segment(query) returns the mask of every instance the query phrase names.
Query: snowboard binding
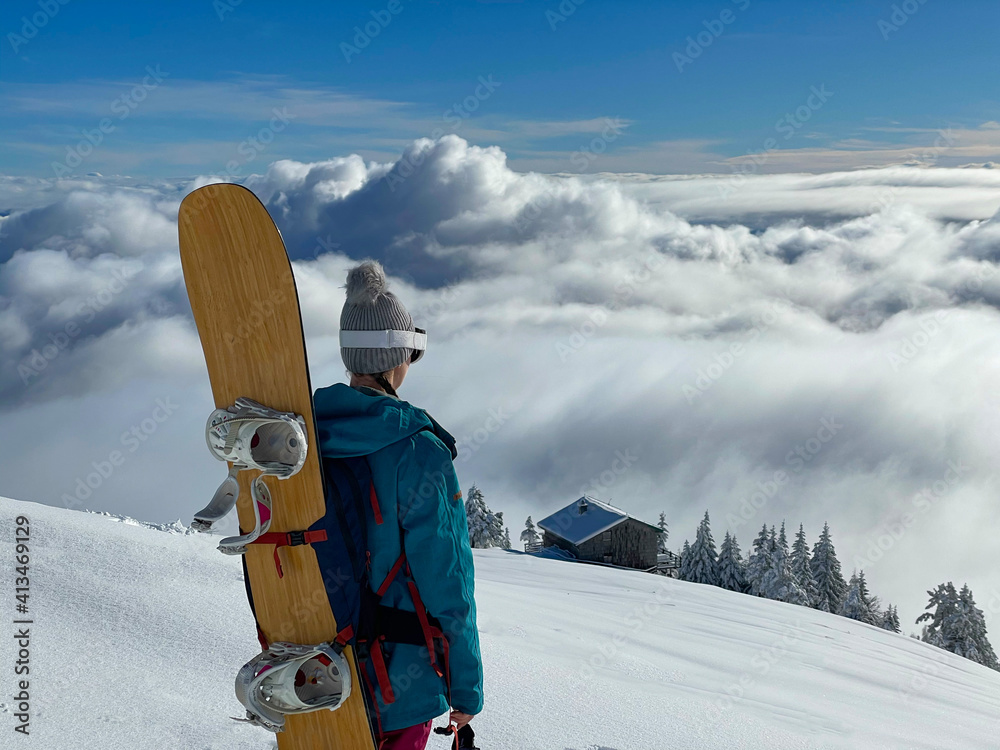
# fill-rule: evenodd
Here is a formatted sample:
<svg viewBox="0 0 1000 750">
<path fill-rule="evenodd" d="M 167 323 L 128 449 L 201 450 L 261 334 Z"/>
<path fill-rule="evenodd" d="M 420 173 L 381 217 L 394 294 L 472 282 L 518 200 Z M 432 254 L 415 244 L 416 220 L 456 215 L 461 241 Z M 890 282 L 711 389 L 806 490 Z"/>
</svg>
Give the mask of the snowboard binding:
<svg viewBox="0 0 1000 750">
<path fill-rule="evenodd" d="M 285 716 L 321 710 L 334 710 L 341 706 L 351 693 L 351 675 L 348 663 L 336 646 L 332 644 L 306 646 L 278 641 L 245 665 L 238 673 L 235 684 L 236 696 L 246 710 L 246 719 L 232 717 L 238 721 L 244 721 L 276 733 L 284 730 Z"/>
<path fill-rule="evenodd" d="M 262 480 L 265 475 L 285 479 L 298 473 L 305 463 L 308 446 L 304 419 L 299 415 L 274 410 L 248 398 L 240 397 L 229 409 L 215 409 L 209 417 L 206 427 L 206 442 L 215 459 L 232 463 L 228 476 L 216 491 L 209 505 L 195 514 L 192 528 L 197 531 L 207 531 L 235 507 L 239 495 L 238 472 L 246 470 L 258 470 L 262 472 L 250 483 L 256 525 L 250 533 L 224 538 L 218 548 L 226 554 L 243 555 L 247 546 L 269 529 L 272 512 L 271 492 Z"/>
</svg>

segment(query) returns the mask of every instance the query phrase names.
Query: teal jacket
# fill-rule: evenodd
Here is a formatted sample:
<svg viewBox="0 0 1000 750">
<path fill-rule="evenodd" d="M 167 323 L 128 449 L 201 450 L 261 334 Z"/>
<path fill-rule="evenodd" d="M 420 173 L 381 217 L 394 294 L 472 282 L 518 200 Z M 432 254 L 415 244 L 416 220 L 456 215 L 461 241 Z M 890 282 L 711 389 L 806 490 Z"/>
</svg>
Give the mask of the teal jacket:
<svg viewBox="0 0 1000 750">
<path fill-rule="evenodd" d="M 483 704 L 483 677 L 474 598 L 474 571 L 464 504 L 453 461 L 456 456 L 455 439 L 422 409 L 366 386 L 356 389 L 341 383 L 317 390 L 314 399 L 319 449 L 323 457 L 368 456 L 383 523 L 375 524 L 374 511 L 368 507 L 368 541 L 371 554 L 370 586 L 378 589 L 399 557 L 401 541 L 420 596 L 429 613 L 439 620 L 448 641 L 451 679 L 451 708 L 471 715 L 481 712 Z M 418 725 L 449 710 L 446 681 L 432 669 L 425 648 L 406 644 L 386 644 L 389 677 L 397 700 L 387 706 L 377 694 L 382 730 L 387 731 Z M 399 576 L 382 598 L 385 605 L 415 611 L 403 576 Z"/>
</svg>

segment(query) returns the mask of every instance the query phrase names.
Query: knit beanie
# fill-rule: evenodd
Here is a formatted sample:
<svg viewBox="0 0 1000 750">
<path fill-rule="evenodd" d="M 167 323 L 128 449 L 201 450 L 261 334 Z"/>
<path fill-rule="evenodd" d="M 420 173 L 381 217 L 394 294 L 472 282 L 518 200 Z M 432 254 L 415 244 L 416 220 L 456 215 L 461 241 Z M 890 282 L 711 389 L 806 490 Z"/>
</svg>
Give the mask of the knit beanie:
<svg viewBox="0 0 1000 750">
<path fill-rule="evenodd" d="M 393 293 L 387 290 L 387 282 L 382 265 L 377 260 L 365 260 L 348 272 L 346 288 L 346 299 L 340 319 L 340 329 L 344 331 L 398 330 L 415 331 L 411 316 Z M 409 360 L 414 350 L 408 347 L 370 348 L 341 347 L 342 358 L 349 372 L 357 374 L 373 374 L 389 371 Z"/>
</svg>

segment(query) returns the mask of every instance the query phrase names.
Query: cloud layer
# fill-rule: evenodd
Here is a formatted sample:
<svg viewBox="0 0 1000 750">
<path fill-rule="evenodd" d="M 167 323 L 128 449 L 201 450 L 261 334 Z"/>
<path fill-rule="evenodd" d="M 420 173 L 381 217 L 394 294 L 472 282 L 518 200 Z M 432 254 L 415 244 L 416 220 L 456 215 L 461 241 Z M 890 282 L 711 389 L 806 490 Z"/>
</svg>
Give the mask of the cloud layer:
<svg viewBox="0 0 1000 750">
<path fill-rule="evenodd" d="M 1000 178 L 992 169 L 892 168 L 823 175 L 657 178 L 636 175 L 572 177 L 514 173 L 500 148 L 477 148 L 454 136 L 413 142 L 394 163 L 372 163 L 355 155 L 309 164 L 280 160 L 250 182 L 279 224 L 295 265 L 315 385 L 344 378 L 336 338 L 346 268 L 356 259 L 373 256 L 385 262 L 397 293 L 430 334 L 430 351 L 405 384 L 403 396 L 426 407 L 463 441 L 458 470 L 464 485 L 476 481 L 517 530 L 526 514 L 544 515 L 586 490 L 651 520 L 665 510 L 678 547 L 708 507 L 719 537 L 728 525 L 746 546 L 761 523 L 804 522 L 811 538 L 829 519 L 846 568 L 863 563 L 875 590 L 915 618 L 925 589 L 942 580 L 969 581 L 985 608 L 997 583 L 991 575 L 998 552 L 992 455 L 1000 424 L 994 376 L 1000 368 L 1000 219 Z M 176 249 L 176 211 L 182 195 L 207 181 L 150 183 L 95 177 L 78 183 L 8 178 L 0 182 L 0 420 L 0 494 L 58 503 L 167 396 L 181 406 L 82 504 L 155 520 L 189 516 L 210 492 L 220 468 L 204 454 L 199 435 L 210 402 L 203 362 L 187 304 Z"/>
</svg>

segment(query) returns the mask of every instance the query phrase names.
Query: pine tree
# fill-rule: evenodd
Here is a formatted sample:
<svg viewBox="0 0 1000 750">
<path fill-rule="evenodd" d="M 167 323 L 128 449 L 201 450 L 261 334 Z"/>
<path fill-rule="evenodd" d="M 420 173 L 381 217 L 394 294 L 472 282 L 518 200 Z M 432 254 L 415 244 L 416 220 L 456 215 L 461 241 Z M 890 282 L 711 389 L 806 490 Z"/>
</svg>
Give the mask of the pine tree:
<svg viewBox="0 0 1000 750">
<path fill-rule="evenodd" d="M 840 612 L 847 589 L 847 584 L 844 580 L 831 537 L 828 523 L 824 527 L 818 541 L 814 544 L 810 567 L 816 587 L 817 593 L 814 607 L 818 610 L 835 613 Z"/>
<path fill-rule="evenodd" d="M 926 609 L 934 609 L 933 613 L 929 611 L 917 618 L 917 622 L 930 621 L 923 629 L 921 640 L 965 657 L 994 669 L 1000 669 L 997 657 L 987 637 L 987 631 L 982 611 L 976 607 L 972 594 L 966 584 L 960 592 L 956 592 L 953 583 L 947 582 L 928 592 L 930 599 Z"/>
<path fill-rule="evenodd" d="M 863 602 L 867 613 L 867 618 L 863 621 L 869 624 L 877 626 L 881 626 L 884 614 L 881 609 L 881 605 L 878 597 L 871 594 L 867 586 L 864 570 L 863 569 L 858 572 L 858 578 L 859 592 Z"/>
<path fill-rule="evenodd" d="M 873 605 L 872 599 L 868 591 L 863 571 L 855 571 L 852 575 L 848 585 L 847 591 L 838 614 L 857 621 L 880 626 L 882 616 Z"/>
<path fill-rule="evenodd" d="M 901 629 L 897 610 L 894 605 L 888 605 L 882 616 L 881 627 L 886 630 L 897 633 L 901 633 Z"/>
<path fill-rule="evenodd" d="M 927 592 L 931 599 L 925 609 L 929 610 L 933 608 L 933 612 L 927 611 L 917 618 L 916 623 L 930 621 L 922 629 L 921 640 L 951 651 L 950 624 L 955 619 L 958 602 L 958 595 L 952 583 L 941 583 L 936 589 Z"/>
<path fill-rule="evenodd" d="M 502 547 L 504 543 L 504 529 L 502 513 L 493 513 L 488 507 L 482 492 L 474 483 L 467 493 L 466 508 L 468 526 L 471 546 L 475 548 Z"/>
<path fill-rule="evenodd" d="M 810 565 L 811 559 L 808 545 L 802 524 L 800 524 L 790 556 L 790 564 L 792 576 L 805 596 L 804 606 L 815 606 L 818 594 L 817 588 Z"/>
<path fill-rule="evenodd" d="M 996 670 L 1000 670 L 1000 663 L 988 639 L 985 619 L 982 611 L 976 606 L 972 593 L 966 583 L 959 593 L 960 616 L 956 622 L 956 631 L 954 639 L 957 648 L 956 652 L 978 663 Z"/>
<path fill-rule="evenodd" d="M 749 593 L 755 596 L 764 596 L 763 589 L 765 576 L 772 566 L 773 555 L 771 551 L 770 538 L 765 524 L 753 543 L 746 570 L 746 575 Z"/>
<path fill-rule="evenodd" d="M 678 579 L 682 581 L 691 581 L 691 572 L 692 562 L 691 547 L 687 540 L 685 540 L 681 553 L 680 565 L 678 571 Z"/>
<path fill-rule="evenodd" d="M 538 543 L 540 539 L 539 535 L 533 522 L 531 516 L 528 516 L 525 523 L 525 528 L 520 535 L 520 541 L 525 543 L 526 549 L 529 545 L 533 545 Z"/>
<path fill-rule="evenodd" d="M 502 512 L 493 513 L 491 510 L 491 545 L 489 546 L 504 548 L 506 532 Z"/>
<path fill-rule="evenodd" d="M 511 541 L 510 537 L 509 528 L 505 528 L 504 533 L 502 548 L 506 550 L 511 550 Z"/>
<path fill-rule="evenodd" d="M 775 535 L 773 527 L 771 532 L 770 539 L 773 549 L 770 568 L 765 572 L 761 588 L 765 597 L 775 600 L 793 604 L 805 604 L 808 598 L 796 581 L 791 570 L 789 551 L 784 522 L 781 527 L 780 535 Z"/>
<path fill-rule="evenodd" d="M 724 589 L 744 593 L 748 591 L 749 586 L 746 579 L 745 564 L 743 560 L 737 539 L 727 531 L 719 552 L 719 586 Z"/>
<path fill-rule="evenodd" d="M 840 608 L 837 613 L 847 618 L 859 621 L 863 621 L 866 615 L 866 609 L 865 604 L 862 598 L 857 573 L 853 572 L 851 577 L 844 597 Z"/>
<path fill-rule="evenodd" d="M 697 530 L 695 542 L 691 546 L 690 551 L 692 559 L 690 570 L 690 581 L 711 585 L 718 585 L 719 579 L 719 570 L 718 557 L 714 541 L 710 529 L 709 514 L 707 510 Z"/>
<path fill-rule="evenodd" d="M 667 541 L 669 535 L 669 531 L 665 517 L 665 513 L 661 512 L 659 517 L 658 526 L 661 531 L 657 543 L 658 547 L 657 551 L 659 555 L 668 552 Z"/>
</svg>

